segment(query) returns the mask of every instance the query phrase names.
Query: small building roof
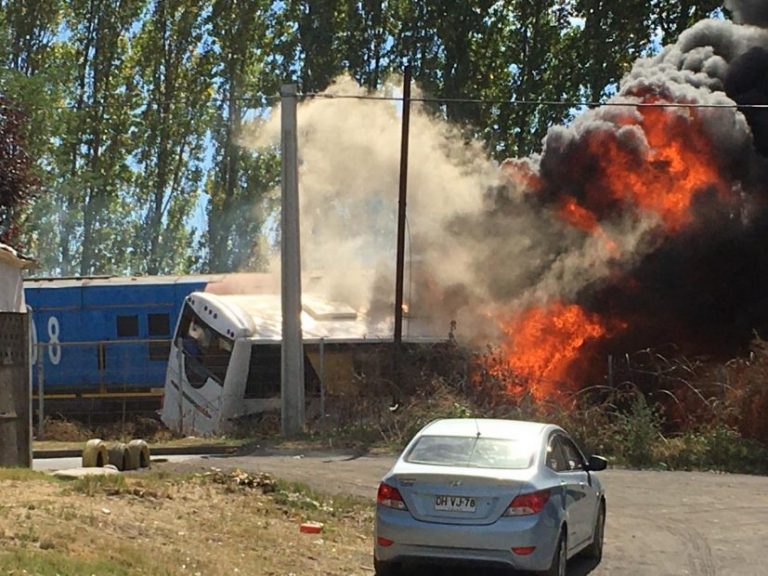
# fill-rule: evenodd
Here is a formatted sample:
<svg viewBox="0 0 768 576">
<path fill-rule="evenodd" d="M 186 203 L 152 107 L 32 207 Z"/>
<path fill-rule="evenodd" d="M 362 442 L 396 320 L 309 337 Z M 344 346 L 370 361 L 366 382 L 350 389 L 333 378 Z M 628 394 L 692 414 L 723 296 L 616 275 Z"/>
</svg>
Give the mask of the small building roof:
<svg viewBox="0 0 768 576">
<path fill-rule="evenodd" d="M 0 243 L 0 262 L 20 269 L 29 269 L 35 267 L 37 262 L 20 254 L 12 247 L 2 243 Z"/>
</svg>

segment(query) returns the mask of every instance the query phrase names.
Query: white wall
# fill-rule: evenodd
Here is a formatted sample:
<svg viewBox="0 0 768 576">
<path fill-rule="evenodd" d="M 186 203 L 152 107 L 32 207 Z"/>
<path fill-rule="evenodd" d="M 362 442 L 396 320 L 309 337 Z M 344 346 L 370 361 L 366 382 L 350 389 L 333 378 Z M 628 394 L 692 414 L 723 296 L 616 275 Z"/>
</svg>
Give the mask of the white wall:
<svg viewBox="0 0 768 576">
<path fill-rule="evenodd" d="M 0 311 L 5 312 L 26 312 L 21 271 L 20 267 L 7 263 L 4 259 L 0 259 Z"/>
</svg>

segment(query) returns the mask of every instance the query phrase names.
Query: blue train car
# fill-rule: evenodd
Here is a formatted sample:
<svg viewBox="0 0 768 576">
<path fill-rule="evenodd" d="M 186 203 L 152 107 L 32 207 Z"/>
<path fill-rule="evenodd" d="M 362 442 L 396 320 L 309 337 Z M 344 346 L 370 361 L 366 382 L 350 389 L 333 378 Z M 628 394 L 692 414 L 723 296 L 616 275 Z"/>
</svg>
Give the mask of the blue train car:
<svg viewBox="0 0 768 576">
<path fill-rule="evenodd" d="M 29 279 L 24 282 L 25 301 L 32 310 L 33 324 L 33 385 L 36 393 L 41 373 L 46 398 L 75 397 L 148 393 L 162 389 L 168 360 L 170 337 L 186 295 L 197 290 L 204 290 L 215 276 L 179 276 L 175 277 L 114 277 L 71 279 Z M 41 363 L 37 354 L 42 354 Z"/>
</svg>

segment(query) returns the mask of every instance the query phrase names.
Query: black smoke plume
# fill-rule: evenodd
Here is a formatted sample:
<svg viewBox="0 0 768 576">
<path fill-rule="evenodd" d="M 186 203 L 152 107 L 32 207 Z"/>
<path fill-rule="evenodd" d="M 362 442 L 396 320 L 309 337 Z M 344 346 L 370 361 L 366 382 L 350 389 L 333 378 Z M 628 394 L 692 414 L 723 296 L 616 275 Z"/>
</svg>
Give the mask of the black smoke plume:
<svg viewBox="0 0 768 576">
<path fill-rule="evenodd" d="M 740 23 L 706 19 L 683 33 L 676 44 L 664 48 L 659 55 L 638 61 L 621 83 L 619 92 L 606 106 L 586 111 L 570 125 L 550 129 L 540 156 L 505 163 L 510 176 L 505 186 L 494 192 L 483 215 L 456 217 L 452 230 L 457 244 L 483 246 L 473 266 L 473 276 L 501 307 L 545 306 L 552 301 L 574 302 L 610 322 L 617 320 L 625 325 L 591 350 L 600 354 L 625 352 L 673 343 L 684 352 L 725 357 L 745 350 L 755 331 L 768 334 L 768 110 L 735 105 L 768 105 L 768 31 L 753 25 L 768 26 L 768 2 L 731 2 L 729 6 Z M 605 156 L 612 149 L 626 171 L 653 181 L 685 174 L 668 159 L 659 159 L 653 148 L 660 138 L 651 124 L 661 118 L 668 142 L 683 142 L 713 175 L 693 190 L 685 222 L 669 224 L 664 213 L 636 199 L 643 191 L 615 180 Z M 575 205 L 589 222 L 580 226 L 562 216 L 563 205 Z M 630 104 L 681 104 L 652 110 Z M 620 195 L 624 184 L 631 193 Z"/>
<path fill-rule="evenodd" d="M 768 26 L 768 4 L 763 0 L 726 0 L 726 7 L 733 12 L 734 18 L 737 23 L 764 27 Z"/>
</svg>

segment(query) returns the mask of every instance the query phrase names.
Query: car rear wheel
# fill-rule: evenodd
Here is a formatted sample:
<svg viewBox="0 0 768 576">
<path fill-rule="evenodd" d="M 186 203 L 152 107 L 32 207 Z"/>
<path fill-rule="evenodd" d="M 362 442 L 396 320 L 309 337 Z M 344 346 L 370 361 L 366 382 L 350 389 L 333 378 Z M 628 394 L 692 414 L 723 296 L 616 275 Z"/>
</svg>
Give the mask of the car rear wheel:
<svg viewBox="0 0 768 576">
<path fill-rule="evenodd" d="M 401 573 L 399 563 L 390 562 L 386 562 L 380 561 L 374 558 L 374 570 L 376 576 L 397 576 Z"/>
<path fill-rule="evenodd" d="M 549 569 L 541 573 L 541 576 L 566 576 L 567 566 L 567 554 L 566 537 L 564 532 L 561 532 L 558 541 L 555 552 L 553 556 L 552 563 Z"/>
<path fill-rule="evenodd" d="M 597 516 L 593 534 L 593 541 L 582 553 L 585 557 L 597 560 L 599 561 L 602 557 L 603 549 L 605 520 L 606 520 L 605 504 L 601 502 Z"/>
</svg>

